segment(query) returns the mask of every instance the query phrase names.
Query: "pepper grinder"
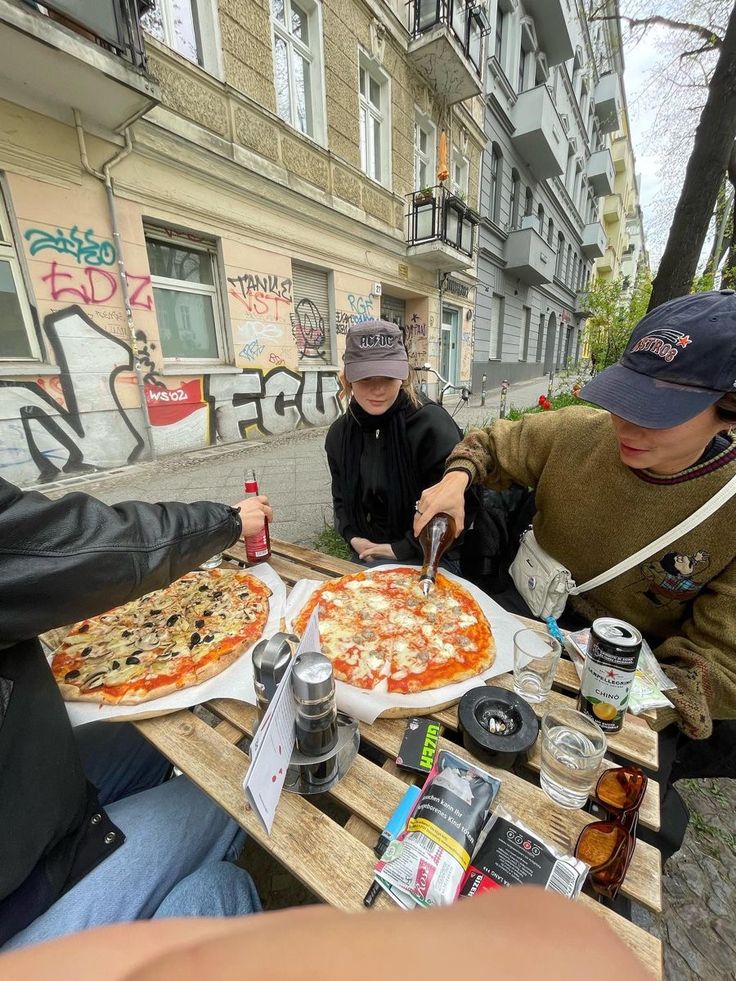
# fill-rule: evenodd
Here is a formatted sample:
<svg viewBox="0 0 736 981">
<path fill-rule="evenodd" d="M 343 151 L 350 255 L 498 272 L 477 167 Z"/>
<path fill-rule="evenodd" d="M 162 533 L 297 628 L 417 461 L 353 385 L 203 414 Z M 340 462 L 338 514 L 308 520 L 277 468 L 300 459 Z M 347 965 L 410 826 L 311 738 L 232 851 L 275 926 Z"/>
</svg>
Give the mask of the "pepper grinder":
<svg viewBox="0 0 736 981">
<path fill-rule="evenodd" d="M 423 564 L 420 577 L 420 585 L 423 593 L 426 598 L 434 587 L 439 564 L 444 553 L 454 540 L 456 536 L 456 525 L 454 519 L 447 513 L 439 512 L 432 518 L 422 530 L 418 537 L 423 549 Z"/>
<path fill-rule="evenodd" d="M 337 715 L 333 667 L 331 661 L 321 653 L 308 651 L 300 654 L 295 659 L 291 677 L 296 713 L 296 747 L 304 756 L 320 757 L 336 748 L 338 741 Z M 334 779 L 337 767 L 337 755 L 327 759 L 301 768 L 305 779 L 312 784 L 322 784 Z"/>
<path fill-rule="evenodd" d="M 294 635 L 280 632 L 273 635 L 270 639 L 261 641 L 254 647 L 252 659 L 257 712 L 259 725 L 285 673 L 292 657 L 292 650 L 290 642 L 298 643 L 298 638 Z"/>
</svg>

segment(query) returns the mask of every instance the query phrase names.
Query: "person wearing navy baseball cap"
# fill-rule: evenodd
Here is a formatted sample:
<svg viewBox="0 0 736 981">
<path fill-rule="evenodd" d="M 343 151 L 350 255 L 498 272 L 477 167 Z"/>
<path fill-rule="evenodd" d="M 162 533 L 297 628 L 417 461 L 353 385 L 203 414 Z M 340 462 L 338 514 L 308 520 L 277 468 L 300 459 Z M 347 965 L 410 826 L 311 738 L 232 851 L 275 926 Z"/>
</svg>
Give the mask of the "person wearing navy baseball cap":
<svg viewBox="0 0 736 981">
<path fill-rule="evenodd" d="M 672 428 L 690 420 L 736 391 L 736 294 L 731 289 L 690 295 L 662 304 L 644 317 L 635 328 L 620 361 L 596 376 L 581 390 L 581 398 L 594 403 L 640 427 L 655 429 Z"/>
<path fill-rule="evenodd" d="M 659 710 L 654 726 L 661 731 L 659 780 L 666 795 L 662 807 L 662 837 L 657 841 L 665 857 L 678 849 L 687 825 L 687 811 L 672 785 L 679 777 L 736 776 L 736 506 L 736 437 L 736 293 L 730 289 L 681 297 L 656 308 L 638 323 L 619 362 L 592 378 L 580 392 L 581 400 L 592 404 L 527 414 L 517 421 L 502 420 L 470 432 L 449 456 L 443 480 L 422 493 L 414 526 L 416 535 L 438 510 L 448 512 L 463 526 L 463 495 L 472 483 L 498 490 L 515 483 L 535 490 L 534 536 L 541 549 L 570 572 L 575 582 L 582 585 L 623 563 L 622 568 L 604 582 L 568 598 L 565 624 L 584 627 L 601 614 L 618 617 L 641 629 L 667 676 L 678 686 L 667 693 L 673 707 Z M 514 612 L 529 612 L 516 589 L 495 598 Z M 715 497 L 720 506 L 683 530 L 677 527 Z M 662 537 L 668 540 L 661 548 L 649 548 Z"/>
</svg>

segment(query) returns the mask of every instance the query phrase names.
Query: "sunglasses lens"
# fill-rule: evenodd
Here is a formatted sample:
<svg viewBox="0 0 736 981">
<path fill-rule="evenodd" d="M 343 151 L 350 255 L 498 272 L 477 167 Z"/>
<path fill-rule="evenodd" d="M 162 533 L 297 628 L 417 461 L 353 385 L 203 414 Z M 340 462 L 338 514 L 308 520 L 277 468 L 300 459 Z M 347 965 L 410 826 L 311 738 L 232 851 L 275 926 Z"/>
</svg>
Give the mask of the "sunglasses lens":
<svg viewBox="0 0 736 981">
<path fill-rule="evenodd" d="M 605 866 L 613 860 L 616 855 L 617 851 L 626 851 L 623 847 L 627 837 L 627 832 L 622 827 L 611 822 L 596 822 L 583 829 L 577 843 L 575 850 L 575 856 L 590 866 L 592 870 Z"/>
<path fill-rule="evenodd" d="M 595 891 L 611 899 L 615 898 L 624 879 L 635 845 L 635 841 L 620 824 L 612 822 L 597 822 L 586 827 L 581 833 L 575 849 L 575 856 L 590 865 L 589 881 Z"/>
<path fill-rule="evenodd" d="M 597 788 L 597 797 L 603 805 L 614 811 L 628 810 L 636 806 L 641 802 L 647 783 L 647 776 L 637 767 L 623 767 L 606 771 L 600 778 Z"/>
</svg>

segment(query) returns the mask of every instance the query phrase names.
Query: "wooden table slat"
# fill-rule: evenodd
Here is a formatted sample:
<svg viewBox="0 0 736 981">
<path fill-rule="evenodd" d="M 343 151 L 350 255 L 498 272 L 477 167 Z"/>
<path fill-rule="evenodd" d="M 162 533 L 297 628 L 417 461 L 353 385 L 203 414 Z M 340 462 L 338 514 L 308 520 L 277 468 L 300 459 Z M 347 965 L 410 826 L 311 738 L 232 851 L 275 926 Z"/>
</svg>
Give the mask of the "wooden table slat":
<svg viewBox="0 0 736 981">
<path fill-rule="evenodd" d="M 501 780 L 498 802 L 546 837 L 568 850 L 573 848 L 580 832 L 585 825 L 595 820 L 593 816 L 581 810 L 568 810 L 558 806 L 546 796 L 542 790 L 512 773 L 487 766 L 486 770 Z M 639 840 L 621 892 L 658 913 L 662 908 L 661 871 L 661 856 L 656 848 Z M 361 725 L 361 734 L 368 743 L 377 747 L 391 757 L 395 757 L 399 749 L 404 730 L 404 723 L 400 720 L 377 719 L 373 725 Z M 437 748 L 448 750 L 477 765 L 470 753 L 441 737 Z"/>
<path fill-rule="evenodd" d="M 363 910 L 362 900 L 371 882 L 375 858 L 369 848 L 361 844 L 347 831 L 319 810 L 305 798 L 287 793 L 281 797 L 270 837 L 257 816 L 247 804 L 242 785 L 249 763 L 248 756 L 219 735 L 206 723 L 189 712 L 181 712 L 136 723 L 141 732 L 197 785 L 232 817 L 263 847 L 312 891 L 330 904 L 349 911 Z"/>
<path fill-rule="evenodd" d="M 278 539 L 272 539 L 272 553 L 293 560 L 303 566 L 326 574 L 330 577 L 338 577 L 355 574 L 359 570 L 355 563 L 308 548 Z"/>
</svg>

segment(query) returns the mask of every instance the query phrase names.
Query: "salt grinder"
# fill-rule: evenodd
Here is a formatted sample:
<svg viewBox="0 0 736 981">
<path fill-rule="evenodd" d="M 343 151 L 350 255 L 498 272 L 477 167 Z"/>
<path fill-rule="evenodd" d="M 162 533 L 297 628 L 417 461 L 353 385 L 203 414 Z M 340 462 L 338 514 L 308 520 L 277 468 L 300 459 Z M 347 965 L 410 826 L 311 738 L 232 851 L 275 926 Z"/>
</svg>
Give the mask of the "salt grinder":
<svg viewBox="0 0 736 981">
<path fill-rule="evenodd" d="M 276 691 L 291 660 L 292 654 L 290 642 L 298 643 L 298 638 L 294 635 L 280 632 L 273 635 L 270 639 L 260 641 L 254 648 L 252 658 L 257 705 L 258 721 L 260 723 L 270 702 Z"/>
<path fill-rule="evenodd" d="M 337 713 L 336 709 L 334 675 L 331 661 L 319 652 L 303 652 L 296 657 L 291 677 L 296 713 L 296 747 L 303 755 L 319 757 L 335 749 L 338 741 Z M 329 759 L 301 768 L 305 779 L 314 784 L 327 783 L 335 776 L 338 756 L 334 755 Z"/>
</svg>

